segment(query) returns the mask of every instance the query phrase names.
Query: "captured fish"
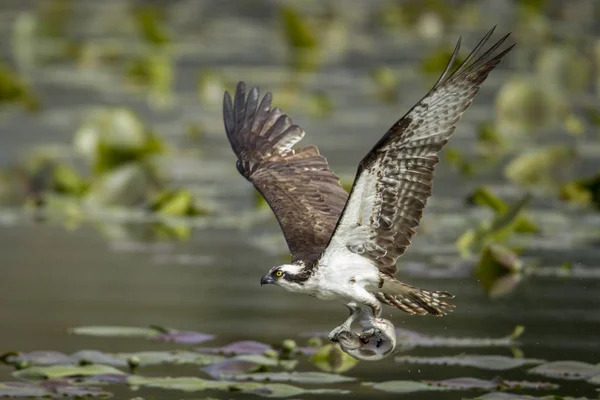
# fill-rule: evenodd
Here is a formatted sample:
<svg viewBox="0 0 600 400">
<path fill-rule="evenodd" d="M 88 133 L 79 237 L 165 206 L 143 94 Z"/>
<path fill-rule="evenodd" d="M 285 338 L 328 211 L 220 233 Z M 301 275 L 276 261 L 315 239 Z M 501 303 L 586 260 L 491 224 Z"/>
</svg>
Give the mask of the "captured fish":
<svg viewBox="0 0 600 400">
<path fill-rule="evenodd" d="M 348 330 L 340 332 L 337 337 L 338 342 L 343 351 L 355 358 L 360 360 L 371 361 L 378 361 L 390 355 L 394 351 L 396 344 L 396 334 L 394 325 L 389 320 L 381 318 L 370 319 L 364 328 L 361 334 L 354 333 Z"/>
</svg>

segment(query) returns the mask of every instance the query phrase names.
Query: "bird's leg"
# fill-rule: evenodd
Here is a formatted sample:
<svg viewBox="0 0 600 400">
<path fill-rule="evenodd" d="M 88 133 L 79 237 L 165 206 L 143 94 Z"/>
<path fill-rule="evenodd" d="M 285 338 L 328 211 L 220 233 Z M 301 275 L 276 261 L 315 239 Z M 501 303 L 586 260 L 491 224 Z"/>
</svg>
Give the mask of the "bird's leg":
<svg viewBox="0 0 600 400">
<path fill-rule="evenodd" d="M 371 309 L 365 309 L 361 323 L 365 327 L 359 336 L 359 338 L 362 342 L 366 344 L 370 341 L 374 335 L 376 339 L 376 347 L 380 347 L 383 341 L 380 330 L 374 326 L 374 323 L 381 314 L 381 306 L 377 307 L 371 307 Z"/>
<path fill-rule="evenodd" d="M 362 311 L 360 307 L 359 307 L 357 303 L 352 302 L 345 305 L 350 311 L 350 315 L 344 323 L 331 331 L 328 336 L 331 341 L 337 341 L 337 338 L 340 333 L 346 331 L 351 331 L 351 327 L 354 322 L 360 315 Z"/>
</svg>

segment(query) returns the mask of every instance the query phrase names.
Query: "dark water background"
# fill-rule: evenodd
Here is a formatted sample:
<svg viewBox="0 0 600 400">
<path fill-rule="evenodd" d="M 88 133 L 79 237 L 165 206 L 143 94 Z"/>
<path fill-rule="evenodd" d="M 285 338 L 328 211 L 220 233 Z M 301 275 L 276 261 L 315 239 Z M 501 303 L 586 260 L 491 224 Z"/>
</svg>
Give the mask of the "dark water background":
<svg viewBox="0 0 600 400">
<path fill-rule="evenodd" d="M 197 71 L 217 67 L 233 80 L 240 79 L 269 88 L 275 97 L 286 71 L 281 41 L 277 41 L 272 2 L 259 2 L 252 6 L 229 1 L 218 6 L 209 2 L 183 1 L 174 6 L 183 49 L 176 61 L 176 104 L 168 110 L 150 109 L 144 98 L 122 91 L 118 82 L 99 75 L 70 74 L 68 66 L 54 65 L 37 70 L 31 77 L 46 109 L 36 116 L 13 110 L 0 113 L 0 164 L 17 160 L 30 146 L 53 143 L 69 144 L 82 112 L 97 104 L 131 106 L 142 118 L 180 148 L 167 166 L 176 174 L 176 180 L 205 194 L 221 209 L 207 226 L 194 227 L 190 241 L 150 243 L 143 223 L 111 222 L 103 216 L 69 229 L 59 222 L 37 223 L 15 210 L 0 210 L 0 351 L 56 350 L 68 353 L 83 349 L 96 349 L 114 352 L 174 348 L 170 345 L 136 340 L 69 336 L 66 329 L 80 325 L 161 325 L 216 334 L 214 345 L 249 339 L 270 343 L 296 337 L 304 331 L 329 331 L 346 317 L 346 310 L 339 305 L 258 285 L 260 276 L 279 261 L 286 246 L 268 209 L 258 223 L 240 229 L 235 222 L 253 211 L 253 189 L 238 174 L 222 128 L 219 106 L 200 105 L 195 99 Z M 510 333 L 517 324 L 527 328 L 519 346 L 527 358 L 600 362 L 600 280 L 530 276 L 508 297 L 490 301 L 472 273 L 435 278 L 405 275 L 402 268 L 454 267 L 459 263 L 454 242 L 465 229 L 490 213 L 464 206 L 465 195 L 484 182 L 514 200 L 524 192 L 508 184 L 497 170 L 467 181 L 443 163 L 437 168 L 434 195 L 425 214 L 424 228 L 400 263 L 399 276 L 414 285 L 456 293 L 456 311 L 446 318 L 413 317 L 388 309 L 383 313 L 399 327 L 442 336 L 500 337 Z M 349 51 L 317 72 L 308 87 L 323 90 L 337 107 L 331 119 L 318 120 L 291 109 L 286 110 L 308 133 L 303 142 L 316 144 L 338 174 L 350 177 L 362 155 L 426 90 L 426 85 L 410 77 L 428 48 L 415 37 L 392 37 L 365 23 L 349 35 Z M 567 261 L 578 267 L 598 268 L 600 217 L 591 211 L 574 210 L 554 200 L 536 197 L 530 215 L 543 229 L 542 237 L 524 242 L 526 259 L 543 267 L 556 267 Z M 377 363 L 361 363 L 345 374 L 366 381 L 438 379 L 465 377 L 543 380 L 522 368 L 499 373 L 459 367 L 398 365 L 390 358 Z M 504 79 L 522 68 L 516 52 L 492 74 L 459 126 L 451 146 L 472 151 L 476 123 L 493 117 L 493 99 Z M 369 96 L 368 72 L 373 66 L 383 64 L 408 74 L 401 88 L 399 105 L 384 105 Z M 500 33 L 512 29 L 511 13 L 498 5 L 497 18 L 485 12 L 479 29 L 452 29 L 448 35 L 453 41 L 462 33 L 468 50 L 490 25 L 498 23 Z M 34 2 L 3 1 L 0 7 L 1 53 L 10 58 L 9 25 L 19 11 L 32 9 Z M 575 173 L 595 172 L 600 164 L 598 141 L 582 139 L 579 146 L 585 149 Z M 185 125 L 190 122 L 203 122 L 206 133 L 198 149 L 186 149 Z M 587 383 L 560 381 L 562 394 L 595 398 L 595 388 Z M 136 394 L 116 388 L 117 398 L 153 395 L 157 398 L 198 398 L 204 395 L 145 390 Z M 78 11 L 83 14 L 119 12 L 115 1 L 85 3 Z M 387 398 L 393 396 L 353 384 L 340 385 L 353 391 L 351 398 Z M 415 349 L 406 354 L 427 356 L 459 354 L 463 349 Z M 405 394 L 414 399 L 461 398 L 461 392 Z M 537 136 L 528 146 L 560 141 L 567 135 L 559 131 Z M 463 350 L 472 354 L 512 355 L 509 348 Z M 371 8 L 368 2 L 349 1 L 353 16 Z M 176 367 L 187 375 L 205 376 L 195 367 Z M 10 380 L 10 367 L 0 367 L 0 380 Z M 152 367 L 157 375 L 173 373 L 166 367 Z M 245 396 L 212 394 L 220 398 L 241 398 Z M 303 361 L 299 370 L 315 370 Z"/>
</svg>

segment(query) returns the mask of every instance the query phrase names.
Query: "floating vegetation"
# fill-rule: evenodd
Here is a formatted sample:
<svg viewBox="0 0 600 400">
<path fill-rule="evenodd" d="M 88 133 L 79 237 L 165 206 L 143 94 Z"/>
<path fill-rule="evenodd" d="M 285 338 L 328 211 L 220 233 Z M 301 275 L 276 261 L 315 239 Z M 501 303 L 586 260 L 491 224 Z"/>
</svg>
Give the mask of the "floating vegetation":
<svg viewBox="0 0 600 400">
<path fill-rule="evenodd" d="M 420 70 L 429 77 L 434 77 L 437 79 L 445 69 L 454 52 L 454 47 L 443 47 L 435 50 L 427 57 L 422 61 Z M 460 65 L 465 60 L 461 56 L 457 56 L 450 69 L 451 72 Z"/>
<path fill-rule="evenodd" d="M 575 149 L 569 146 L 558 145 L 554 145 L 526 152 L 521 154 L 511 161 L 505 168 L 504 173 L 507 179 L 514 183 L 525 187 L 536 186 L 547 188 L 554 188 L 568 177 L 568 173 L 576 158 L 577 153 Z"/>
<path fill-rule="evenodd" d="M 283 31 L 283 35 L 288 45 L 290 56 L 290 65 L 292 69 L 298 72 L 313 72 L 320 65 L 322 56 L 320 50 L 319 42 L 315 34 L 316 26 L 310 26 L 308 21 L 296 10 L 290 6 L 283 6 L 280 10 L 280 17 Z"/>
<path fill-rule="evenodd" d="M 375 96 L 382 102 L 392 104 L 398 101 L 399 88 L 400 80 L 397 74 L 391 69 L 387 67 L 377 67 L 370 71 L 370 77 L 374 87 Z"/>
<path fill-rule="evenodd" d="M 500 215 L 509 211 L 509 206 L 503 200 L 498 197 L 487 187 L 480 187 L 475 190 L 473 194 L 468 197 L 468 202 L 478 205 L 488 207 L 496 213 Z M 521 213 L 516 217 L 514 229 L 518 233 L 538 233 L 540 228 L 526 215 Z"/>
<path fill-rule="evenodd" d="M 140 162 L 148 157 L 164 152 L 165 144 L 158 138 L 156 134 L 146 127 L 140 119 L 131 111 L 123 108 L 109 108 L 98 110 L 88 115 L 75 133 L 74 142 L 75 149 L 82 154 L 91 165 L 95 173 L 103 173 L 131 162 Z"/>
<path fill-rule="evenodd" d="M 518 77 L 508 80 L 501 88 L 496 99 L 496 120 L 499 131 L 504 135 L 516 136 L 545 130 L 557 126 L 566 112 L 563 98 L 553 90 L 533 79 L 522 77 Z"/>
<path fill-rule="evenodd" d="M 346 353 L 336 344 L 329 344 L 322 347 L 314 354 L 310 358 L 311 363 L 317 367 L 320 371 L 328 372 L 343 373 L 353 368 L 358 362 L 357 360 Z"/>
<path fill-rule="evenodd" d="M 65 381 L 54 380 L 40 383 L 12 382 L 0 382 L 0 397 L 5 398 L 72 398 L 77 399 L 93 397 L 106 398 L 111 397 L 111 393 L 103 390 L 103 388 L 96 387 Z"/>
<path fill-rule="evenodd" d="M 288 397 L 311 394 L 344 394 L 349 392 L 337 389 L 303 389 L 295 386 L 284 384 L 264 384 L 247 382 L 211 381 L 193 377 L 172 377 L 161 378 L 153 377 L 133 376 L 128 379 L 129 386 L 135 387 L 149 387 L 174 390 L 178 390 L 188 392 L 195 392 L 207 390 L 220 390 L 228 392 L 238 392 L 252 394 L 256 394 L 265 397 L 283 398 Z"/>
<path fill-rule="evenodd" d="M 503 296 L 513 291 L 522 279 L 523 263 L 513 251 L 499 244 L 491 243 L 484 248 L 479 263 L 477 264 L 475 273 L 486 293 L 489 297 L 494 298 Z"/>
<path fill-rule="evenodd" d="M 576 49 L 568 45 L 542 46 L 536 61 L 536 71 L 541 81 L 545 82 L 556 90 L 562 93 L 576 93 L 584 91 L 589 86 L 591 79 L 591 63 L 589 58 L 577 52 Z"/>
<path fill-rule="evenodd" d="M 593 205 L 596 209 L 600 209 L 600 174 L 589 178 L 577 179 L 567 183 L 560 188 L 560 197 L 564 200 L 585 205 Z"/>
<path fill-rule="evenodd" d="M 35 112 L 41 109 L 40 101 L 28 82 L 14 71 L 10 69 L 0 61 L 0 106 L 11 104 L 18 105 L 31 112 Z"/>
<path fill-rule="evenodd" d="M 164 11 L 157 7 L 147 6 L 141 6 L 134 11 L 133 16 L 140 35 L 147 43 L 156 46 L 163 46 L 171 43 L 172 41 L 171 35 L 168 31 L 165 25 L 164 15 Z"/>
<path fill-rule="evenodd" d="M 405 351 L 417 347 L 437 347 L 460 348 L 475 348 L 498 347 L 512 347 L 518 344 L 517 339 L 524 333 L 524 326 L 517 326 L 511 334 L 503 337 L 497 338 L 449 337 L 431 335 L 403 329 L 396 329 L 398 337 L 397 342 L 400 349 Z"/>
<path fill-rule="evenodd" d="M 127 65 L 126 74 L 127 81 L 137 88 L 148 92 L 149 99 L 152 104 L 160 107 L 170 105 L 172 86 L 174 79 L 174 74 L 171 57 L 163 52 L 150 52 L 132 58 Z"/>
<path fill-rule="evenodd" d="M 162 341 L 189 344 L 198 344 L 213 339 L 213 335 L 190 331 L 183 331 L 170 328 L 156 326 L 144 327 L 98 326 L 83 326 L 70 329 L 69 332 L 73 334 L 103 337 L 142 337 Z"/>
<path fill-rule="evenodd" d="M 456 244 L 462 257 L 468 258 L 475 254 L 479 254 L 487 245 L 494 243 L 501 243 L 507 241 L 516 231 L 517 226 L 523 231 L 525 228 L 529 228 L 528 223 L 520 222 L 519 218 L 523 209 L 531 199 L 531 195 L 526 195 L 508 208 L 500 207 L 505 210 L 497 213 L 489 220 L 482 221 L 478 227 L 468 230 L 459 237 Z M 526 229 L 525 232 L 531 232 L 531 229 Z M 491 197 L 485 201 L 493 201 Z M 499 207 L 499 203 L 495 203 L 495 207 Z"/>
<path fill-rule="evenodd" d="M 168 216 L 193 216 L 206 215 L 207 212 L 188 191 L 180 189 L 176 190 L 168 190 L 160 193 L 151 199 L 149 207 L 151 211 Z"/>
<path fill-rule="evenodd" d="M 487 370 L 507 370 L 516 368 L 527 365 L 536 365 L 545 362 L 544 360 L 536 359 L 516 358 L 512 357 L 488 355 L 479 355 L 461 354 L 456 356 L 434 357 L 423 357 L 403 356 L 395 358 L 395 362 L 399 363 L 425 365 L 432 365 L 455 366 L 470 367 Z"/>
<path fill-rule="evenodd" d="M 378 390 L 390 393 L 410 393 L 424 391 L 459 391 L 476 390 L 480 391 L 526 389 L 549 390 L 558 388 L 558 385 L 547 382 L 509 381 L 500 378 L 496 378 L 492 380 L 487 380 L 465 377 L 463 378 L 457 378 L 438 381 L 393 381 L 371 384 L 366 384 Z"/>
<path fill-rule="evenodd" d="M 600 366 L 578 361 L 555 361 L 540 365 L 529 370 L 529 373 L 540 375 L 549 378 L 572 380 L 583 380 L 594 379 L 597 384 L 600 380 L 596 378 L 600 376 Z"/>
</svg>

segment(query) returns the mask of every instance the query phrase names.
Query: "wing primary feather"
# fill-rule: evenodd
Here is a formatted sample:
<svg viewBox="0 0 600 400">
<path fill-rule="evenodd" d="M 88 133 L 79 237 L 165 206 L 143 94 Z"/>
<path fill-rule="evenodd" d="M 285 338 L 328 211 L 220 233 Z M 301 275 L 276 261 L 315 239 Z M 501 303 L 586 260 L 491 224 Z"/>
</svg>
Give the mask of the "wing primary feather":
<svg viewBox="0 0 600 400">
<path fill-rule="evenodd" d="M 461 46 L 462 36 L 460 36 L 456 44 L 452 55 L 450 60 L 446 66 L 444 71 L 436 82 L 434 86 L 435 87 L 437 87 L 439 83 L 443 81 L 446 76 L 453 66 L 459 52 Z"/>
</svg>

